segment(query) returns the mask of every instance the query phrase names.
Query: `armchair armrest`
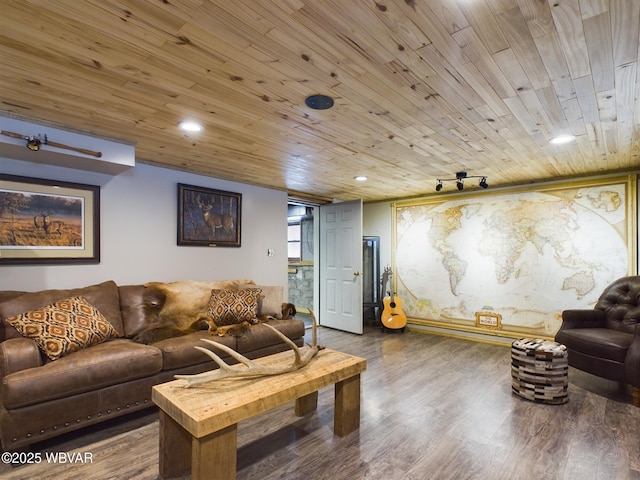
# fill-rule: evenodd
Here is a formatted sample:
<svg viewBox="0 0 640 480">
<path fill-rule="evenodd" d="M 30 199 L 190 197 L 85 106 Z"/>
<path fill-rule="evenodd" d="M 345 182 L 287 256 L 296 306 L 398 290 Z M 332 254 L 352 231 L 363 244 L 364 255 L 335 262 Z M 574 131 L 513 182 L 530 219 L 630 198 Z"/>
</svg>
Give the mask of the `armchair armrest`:
<svg viewBox="0 0 640 480">
<path fill-rule="evenodd" d="M 634 336 L 625 359 L 625 375 L 628 383 L 637 388 L 640 389 L 640 325 L 637 325 L 634 332 Z"/>
<path fill-rule="evenodd" d="M 20 337 L 22 338 L 12 338 L 0 343 L 0 378 L 4 378 L 5 376 L 15 372 L 31 368 L 42 366 L 42 359 L 40 351 L 35 342 L 32 339 Z"/>
<path fill-rule="evenodd" d="M 606 328 L 606 319 L 604 311 L 595 309 L 586 310 L 585 309 L 577 310 L 566 310 L 562 312 L 562 319 L 563 321 L 560 330 L 580 328 Z"/>
</svg>

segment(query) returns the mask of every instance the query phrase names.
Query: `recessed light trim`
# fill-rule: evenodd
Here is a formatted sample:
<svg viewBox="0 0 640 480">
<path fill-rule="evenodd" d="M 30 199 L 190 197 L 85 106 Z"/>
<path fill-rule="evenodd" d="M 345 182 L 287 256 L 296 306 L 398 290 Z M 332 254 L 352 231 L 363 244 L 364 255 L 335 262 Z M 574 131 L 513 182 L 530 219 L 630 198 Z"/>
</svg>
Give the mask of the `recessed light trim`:
<svg viewBox="0 0 640 480">
<path fill-rule="evenodd" d="M 552 144 L 554 145 L 558 145 L 568 143 L 575 140 L 576 137 L 573 135 L 568 134 L 564 135 L 560 135 L 553 138 L 548 142 Z"/>
<path fill-rule="evenodd" d="M 363 175 L 358 175 L 360 176 L 355 176 L 354 179 L 355 180 L 359 182 L 363 182 L 368 180 L 368 177 Z"/>
<path fill-rule="evenodd" d="M 178 124 L 178 125 L 181 130 L 189 132 L 199 132 L 203 130 L 203 126 L 200 124 L 194 121 L 183 121 Z"/>
</svg>

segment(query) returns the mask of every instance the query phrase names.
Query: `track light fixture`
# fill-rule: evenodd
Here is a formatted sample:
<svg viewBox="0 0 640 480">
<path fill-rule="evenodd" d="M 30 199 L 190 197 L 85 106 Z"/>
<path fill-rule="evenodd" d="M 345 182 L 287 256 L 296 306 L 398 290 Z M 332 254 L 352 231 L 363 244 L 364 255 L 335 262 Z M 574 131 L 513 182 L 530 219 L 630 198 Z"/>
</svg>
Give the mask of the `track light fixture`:
<svg viewBox="0 0 640 480">
<path fill-rule="evenodd" d="M 474 175 L 468 176 L 467 172 L 461 171 L 456 173 L 456 177 L 448 179 L 437 179 L 436 191 L 438 192 L 442 190 L 443 186 L 443 182 L 451 181 L 455 181 L 459 191 L 462 191 L 464 187 L 464 180 L 470 178 L 480 178 L 479 186 L 484 189 L 488 188 L 487 176 L 481 175 Z"/>
</svg>

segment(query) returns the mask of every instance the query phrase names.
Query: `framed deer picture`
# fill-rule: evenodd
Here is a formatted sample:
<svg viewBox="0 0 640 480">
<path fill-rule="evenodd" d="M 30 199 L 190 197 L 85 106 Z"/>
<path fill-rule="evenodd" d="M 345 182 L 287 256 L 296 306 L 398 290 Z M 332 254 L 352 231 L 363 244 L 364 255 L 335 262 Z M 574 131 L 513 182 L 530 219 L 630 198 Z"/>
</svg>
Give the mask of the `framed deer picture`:
<svg viewBox="0 0 640 480">
<path fill-rule="evenodd" d="M 182 184 L 178 184 L 178 229 L 177 244 L 189 246 L 230 247 L 241 247 L 241 222 L 242 194 L 229 192 Z"/>
<path fill-rule="evenodd" d="M 0 174 L 0 264 L 43 264 L 100 263 L 100 187 L 89 185 Z"/>
</svg>

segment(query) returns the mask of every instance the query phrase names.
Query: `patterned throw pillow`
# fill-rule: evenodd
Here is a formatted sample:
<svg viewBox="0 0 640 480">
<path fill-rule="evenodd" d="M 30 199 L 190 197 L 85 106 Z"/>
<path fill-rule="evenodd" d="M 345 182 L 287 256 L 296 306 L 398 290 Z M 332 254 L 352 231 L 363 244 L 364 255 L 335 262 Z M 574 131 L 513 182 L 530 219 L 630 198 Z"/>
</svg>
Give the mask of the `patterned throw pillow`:
<svg viewBox="0 0 640 480">
<path fill-rule="evenodd" d="M 238 324 L 245 322 L 254 323 L 257 317 L 258 304 L 261 294 L 261 288 L 247 288 L 239 290 L 219 289 L 212 289 L 209 304 L 208 315 L 217 327 Z"/>
<path fill-rule="evenodd" d="M 83 297 L 79 296 L 56 302 L 38 309 L 17 315 L 6 319 L 21 335 L 33 339 L 50 360 L 55 360 L 71 353 L 118 336 L 117 332 L 105 317 Z"/>
</svg>

